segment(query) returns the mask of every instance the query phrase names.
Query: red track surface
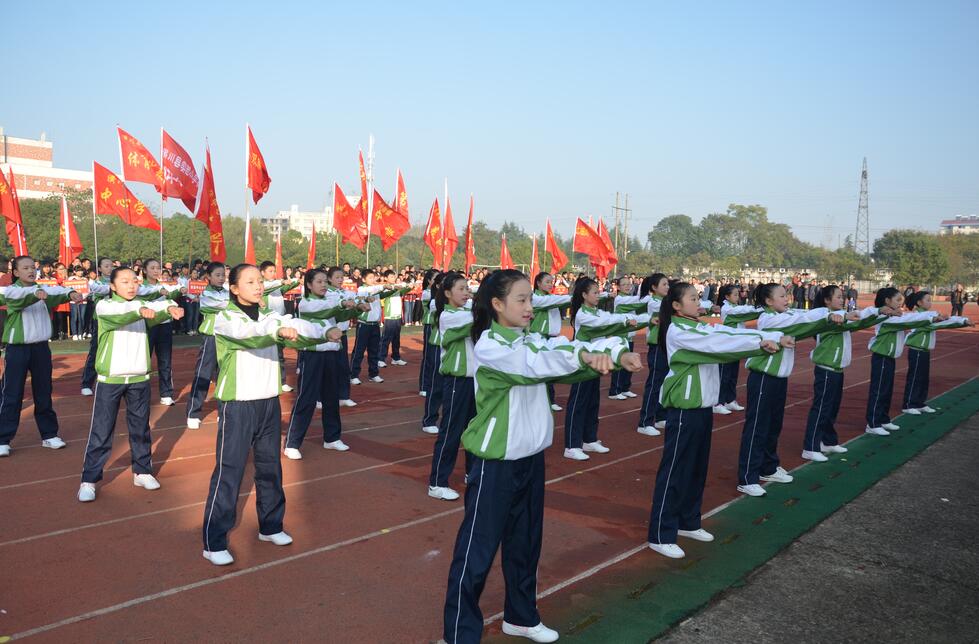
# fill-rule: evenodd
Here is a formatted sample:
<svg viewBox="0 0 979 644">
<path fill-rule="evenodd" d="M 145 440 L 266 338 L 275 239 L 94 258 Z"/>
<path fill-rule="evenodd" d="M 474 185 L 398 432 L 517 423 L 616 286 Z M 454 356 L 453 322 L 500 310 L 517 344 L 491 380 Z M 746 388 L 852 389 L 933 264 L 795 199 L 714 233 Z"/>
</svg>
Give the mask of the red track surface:
<svg viewBox="0 0 979 644">
<path fill-rule="evenodd" d="M 0 610 L 0 637 L 55 626 L 38 634 L 41 640 L 68 641 L 165 639 L 387 641 L 431 641 L 439 639 L 447 571 L 463 504 L 431 500 L 426 494 L 433 439 L 419 430 L 423 399 L 417 396 L 418 335 L 403 341 L 408 367 L 382 369 L 386 382 L 353 387 L 359 407 L 343 410 L 344 436 L 352 451 L 345 453 L 321 450 L 317 417 L 305 444 L 303 461 L 283 461 L 287 500 L 286 527 L 296 542 L 285 549 L 258 542 L 253 493 L 248 475 L 239 508 L 239 523 L 230 536 L 235 565 L 219 569 L 202 560 L 200 526 L 215 447 L 215 403 L 205 404 L 206 420 L 198 432 L 184 429 L 185 400 L 196 354 L 187 350 L 175 352 L 175 381 L 181 397 L 176 408 L 152 408 L 153 458 L 162 489 L 153 493 L 131 486 L 126 434 L 118 433 L 97 502 L 81 505 L 75 498 L 90 419 L 91 399 L 78 396 L 81 356 L 55 356 L 55 403 L 68 449 L 41 450 L 28 399 L 11 458 L 0 460 Z M 604 564 L 643 543 L 662 439 L 636 434 L 639 399 L 612 402 L 602 397 L 600 437 L 613 451 L 579 463 L 561 458 L 564 412 L 556 416 L 555 445 L 548 452 L 547 512 L 538 590 L 545 592 L 587 570 L 595 574 L 540 602 L 545 621 L 552 601 L 567 606 L 579 594 L 614 582 L 617 569 L 662 565 L 656 556 L 644 551 L 610 567 Z M 705 511 L 735 498 L 737 452 L 743 413 L 716 418 Z M 932 360 L 931 396 L 976 376 L 979 335 L 968 330 L 943 332 Z M 792 379 L 780 452 L 786 469 L 799 465 L 802 435 L 811 393 L 810 343 L 802 343 Z M 845 376 L 847 388 L 838 425 L 843 441 L 862 434 L 869 368 L 866 331 L 855 337 L 854 363 Z M 481 603 L 488 618 L 502 609 L 502 575 L 496 569 L 490 577 Z M 907 363 L 903 357 L 898 365 L 895 401 L 900 400 Z M 283 395 L 284 428 L 293 396 Z M 633 391 L 641 392 L 645 371 L 634 378 Z M 461 491 L 461 458 L 452 484 Z M 562 405 L 568 388 L 557 388 Z"/>
</svg>

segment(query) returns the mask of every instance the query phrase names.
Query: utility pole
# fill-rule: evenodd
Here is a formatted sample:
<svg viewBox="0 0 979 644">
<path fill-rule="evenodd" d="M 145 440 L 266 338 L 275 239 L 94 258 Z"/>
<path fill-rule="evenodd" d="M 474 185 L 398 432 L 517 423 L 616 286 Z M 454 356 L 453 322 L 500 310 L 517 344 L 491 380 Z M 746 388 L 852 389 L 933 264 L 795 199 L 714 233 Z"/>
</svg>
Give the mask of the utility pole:
<svg viewBox="0 0 979 644">
<path fill-rule="evenodd" d="M 615 229 L 614 246 L 616 255 L 620 255 L 624 261 L 628 254 L 628 221 L 631 210 L 629 207 L 629 195 L 625 194 L 624 207 L 620 207 L 620 193 L 617 192 L 615 205 L 613 209 L 615 221 Z M 621 243 L 620 240 L 620 216 L 622 224 L 624 222 L 623 240 L 625 244 L 624 252 L 620 254 Z"/>
<path fill-rule="evenodd" d="M 854 239 L 854 251 L 867 257 L 870 253 L 869 219 L 868 200 L 868 174 L 866 157 L 864 157 L 861 175 L 859 204 L 858 208 L 856 228 L 856 233 Z"/>
<path fill-rule="evenodd" d="M 627 260 L 629 249 L 629 219 L 631 212 L 629 205 L 629 194 L 625 195 L 624 238 L 625 244 L 623 256 L 623 260 Z"/>
</svg>

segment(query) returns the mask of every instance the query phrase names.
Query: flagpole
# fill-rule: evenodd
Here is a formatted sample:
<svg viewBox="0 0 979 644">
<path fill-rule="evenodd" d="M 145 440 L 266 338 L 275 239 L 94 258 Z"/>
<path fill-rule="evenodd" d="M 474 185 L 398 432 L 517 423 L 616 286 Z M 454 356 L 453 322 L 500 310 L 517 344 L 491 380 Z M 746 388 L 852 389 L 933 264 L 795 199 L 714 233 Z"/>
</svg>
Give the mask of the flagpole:
<svg viewBox="0 0 979 644">
<path fill-rule="evenodd" d="M 95 196 L 94 169 L 94 161 L 93 164 L 93 182 L 92 186 L 93 202 L 93 229 L 95 252 L 95 257 L 96 269 L 98 273 L 99 254 L 98 250 L 97 227 L 96 223 L 97 217 L 95 210 L 96 199 Z M 120 155 L 121 157 L 121 150 Z"/>
<path fill-rule="evenodd" d="M 161 201 L 160 222 L 159 247 L 159 261 L 162 268 L 163 263 L 163 217 L 165 208 L 166 194 L 166 186 L 165 163 L 163 141 L 163 127 L 161 127 L 161 154 L 160 156 L 161 170 L 164 174 L 163 179 L 163 183 L 160 194 Z"/>
<path fill-rule="evenodd" d="M 441 250 L 442 254 L 441 263 L 443 270 L 448 271 L 450 267 L 446 265 L 447 261 L 446 254 L 446 246 L 447 232 L 446 217 L 442 216 L 442 241 Z M 446 213 L 448 212 L 448 198 L 447 194 L 448 190 L 447 185 L 447 176 L 444 179 L 444 195 L 443 207 Z"/>
<path fill-rule="evenodd" d="M 161 201 L 160 224 L 159 246 L 160 250 L 160 261 L 161 267 L 163 264 L 163 221 L 165 205 L 165 196 L 161 194 Z"/>
<path fill-rule="evenodd" d="M 366 173 L 367 175 L 367 194 L 363 196 L 368 200 L 366 209 L 367 215 L 367 219 L 366 224 L 367 228 L 366 232 L 365 261 L 365 268 L 370 269 L 369 257 L 370 253 L 370 247 L 372 208 L 374 148 L 374 138 L 372 134 L 369 137 L 369 148 Z"/>
<path fill-rule="evenodd" d="M 242 262 L 246 261 L 248 240 L 250 231 L 250 215 L 248 182 L 249 152 L 249 145 L 248 134 L 250 127 L 246 121 L 246 143 L 245 147 L 246 153 L 245 176 L 245 204 L 246 224 L 244 234 L 244 253 Z"/>
</svg>

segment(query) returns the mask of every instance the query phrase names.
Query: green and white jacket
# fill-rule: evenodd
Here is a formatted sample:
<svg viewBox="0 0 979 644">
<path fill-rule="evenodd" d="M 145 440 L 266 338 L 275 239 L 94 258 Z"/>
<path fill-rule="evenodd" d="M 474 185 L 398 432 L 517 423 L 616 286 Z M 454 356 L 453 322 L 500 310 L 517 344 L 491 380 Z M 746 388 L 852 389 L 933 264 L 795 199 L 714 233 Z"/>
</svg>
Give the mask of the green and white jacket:
<svg viewBox="0 0 979 644">
<path fill-rule="evenodd" d="M 223 288 L 213 286 L 209 284 L 200 295 L 200 312 L 202 315 L 202 321 L 199 328 L 200 333 L 207 335 L 213 335 L 214 321 L 216 315 L 227 308 L 230 296 L 229 291 Z"/>
<path fill-rule="evenodd" d="M 830 319 L 831 315 L 843 316 L 845 312 L 831 312 L 826 306 L 809 310 L 789 309 L 779 314 L 772 309 L 766 307 L 764 312 L 758 317 L 757 331 L 779 331 L 798 340 L 814 336 L 834 327 Z M 775 377 L 786 378 L 790 375 L 794 366 L 794 348 L 785 348 L 774 354 L 759 355 L 746 360 L 745 366 L 754 371 Z"/>
<path fill-rule="evenodd" d="M 29 344 L 45 342 L 51 338 L 52 327 L 50 310 L 59 305 L 69 301 L 69 295 L 74 290 L 59 286 L 42 286 L 35 284 L 25 284 L 19 279 L 2 291 L 8 312 L 3 332 L 3 341 L 9 344 Z M 48 296 L 42 301 L 36 297 L 37 290 L 43 290 Z"/>
<path fill-rule="evenodd" d="M 531 322 L 530 331 L 546 337 L 555 337 L 560 335 L 562 322 L 560 310 L 570 305 L 571 295 L 553 295 L 540 290 L 535 290 L 532 297 L 532 304 L 534 311 L 534 316 Z"/>
<path fill-rule="evenodd" d="M 843 325 L 836 325 L 832 328 L 816 336 L 816 346 L 810 354 L 811 360 L 817 367 L 840 373 L 852 363 L 852 350 L 851 333 L 860 330 L 876 325 L 887 316 L 879 316 L 877 307 L 868 307 L 860 311 L 860 321 L 845 321 Z"/>
<path fill-rule="evenodd" d="M 171 302 L 180 295 L 180 287 L 178 284 L 172 285 L 159 282 L 155 284 L 142 283 L 138 289 L 136 299 L 146 302 Z M 168 317 L 159 323 L 163 324 L 170 324 L 172 320 Z"/>
<path fill-rule="evenodd" d="M 98 323 L 98 345 L 95 364 L 98 382 L 110 384 L 129 384 L 148 381 L 151 366 L 147 329 L 171 318 L 168 307 L 175 306 L 171 301 L 145 302 L 138 299 L 126 300 L 117 294 L 108 297 L 97 302 L 95 312 Z M 149 308 L 155 312 L 155 317 L 150 320 L 143 319 L 139 312 L 141 308 Z"/>
<path fill-rule="evenodd" d="M 581 361 L 581 352 L 604 352 L 610 355 L 617 367 L 622 353 L 629 349 L 622 338 L 608 338 L 592 343 L 570 341 L 563 337 L 550 338 L 494 324 L 481 335 L 473 350 L 476 414 L 462 435 L 462 442 L 466 450 L 482 459 L 501 460 L 516 460 L 537 454 L 552 444 L 554 423 L 545 383 L 550 381 L 569 383 L 595 378 L 598 374 Z"/>
<path fill-rule="evenodd" d="M 680 409 L 710 408 L 718 403 L 720 380 L 718 364 L 738 361 L 744 358 L 769 355 L 759 347 L 764 340 L 780 341 L 783 333 L 730 328 L 720 325 L 712 325 L 673 315 L 667 334 L 666 347 L 669 369 L 660 392 L 660 402 L 664 407 Z"/>
<path fill-rule="evenodd" d="M 341 306 L 342 302 L 346 300 L 356 300 L 356 294 L 350 292 L 340 288 L 328 286 L 326 294 L 324 296 L 328 308 L 343 310 Z M 350 317 L 341 317 L 336 320 L 337 325 L 344 333 L 349 329 L 351 320 L 357 317 L 359 311 L 353 308 L 350 312 Z"/>
<path fill-rule="evenodd" d="M 931 326 L 934 318 L 939 314 L 935 311 L 919 311 L 907 313 L 900 316 L 888 317 L 876 326 L 874 336 L 869 343 L 868 347 L 873 353 L 896 359 L 902 355 L 907 333 L 915 329 L 923 329 Z"/>
<path fill-rule="evenodd" d="M 744 329 L 747 322 L 755 320 L 766 310 L 762 307 L 757 307 L 753 305 L 732 305 L 725 299 L 721 306 L 720 315 L 722 324 L 729 327 Z"/>
<path fill-rule="evenodd" d="M 647 295 L 641 298 L 637 295 L 616 295 L 613 301 L 613 312 L 619 314 L 636 314 L 642 311 L 648 311 L 648 305 L 651 299 L 651 295 Z M 635 329 L 624 334 L 631 343 L 636 334 Z"/>
<path fill-rule="evenodd" d="M 104 277 L 100 275 L 96 280 L 89 280 L 89 293 L 88 298 L 94 303 L 111 296 L 110 281 L 109 277 Z"/>
<path fill-rule="evenodd" d="M 299 280 L 288 280 L 277 279 L 275 280 L 263 281 L 263 293 L 266 298 L 266 306 L 271 310 L 281 315 L 285 314 L 284 294 L 288 291 L 293 289 L 299 284 Z"/>
<path fill-rule="evenodd" d="M 427 289 L 424 289 L 421 294 L 421 302 L 423 311 L 422 316 L 422 322 L 424 325 L 428 325 L 432 324 L 432 319 L 434 314 L 434 310 L 432 303 L 431 288 Z"/>
<path fill-rule="evenodd" d="M 967 326 L 968 322 L 968 318 L 961 316 L 951 316 L 946 320 L 941 322 L 933 323 L 925 327 L 912 330 L 907 335 L 905 343 L 908 348 L 923 351 L 930 351 L 934 349 L 936 345 L 936 330 L 956 328 Z M 923 309 L 918 309 L 919 313 Z"/>
<path fill-rule="evenodd" d="M 650 322 L 659 316 L 663 298 L 660 295 L 648 294 L 647 311 L 650 317 Z M 659 338 L 658 327 L 650 323 L 647 333 L 646 339 L 647 345 L 658 345 Z"/>
<path fill-rule="evenodd" d="M 326 330 L 344 323 L 349 325 L 349 320 L 355 318 L 360 311 L 356 308 L 347 308 L 341 305 L 345 298 L 330 297 L 329 291 L 322 298 L 309 291 L 299 302 L 298 309 L 298 315 L 302 319 L 318 325 L 324 326 Z M 325 342 L 303 349 L 309 351 L 341 351 L 341 342 Z"/>
<path fill-rule="evenodd" d="M 576 314 L 574 319 L 575 339 L 585 342 L 589 342 L 596 339 L 610 337 L 623 337 L 629 332 L 649 326 L 650 316 L 646 313 L 637 315 L 631 314 L 611 313 L 585 305 L 583 305 Z M 628 325 L 630 320 L 634 320 L 638 323 L 633 327 Z"/>
<path fill-rule="evenodd" d="M 358 290 L 357 295 L 361 298 L 366 298 L 372 296 L 377 297 L 370 305 L 370 311 L 359 312 L 358 318 L 360 322 L 369 323 L 378 323 L 381 318 L 381 301 L 394 295 L 400 295 L 408 292 L 412 288 L 401 285 L 392 285 L 378 284 L 371 286 L 361 286 Z"/>
<path fill-rule="evenodd" d="M 219 373 L 214 397 L 221 401 L 241 401 L 266 399 L 278 396 L 281 392 L 281 384 L 277 345 L 281 344 L 300 349 L 322 342 L 324 335 L 330 327 L 313 324 L 307 321 L 279 315 L 268 309 L 260 310 L 257 322 L 253 321 L 233 301 L 229 301 L 227 308 L 215 315 L 213 330 L 216 344 Z M 297 342 L 285 341 L 278 337 L 278 330 L 284 326 L 295 328 L 301 336 Z"/>
<path fill-rule="evenodd" d="M 431 345 L 441 348 L 441 334 L 436 319 L 436 303 L 434 297 L 428 301 L 426 312 L 428 316 L 428 321 L 427 323 L 431 325 L 428 342 Z"/>
<path fill-rule="evenodd" d="M 438 317 L 440 338 L 442 350 L 440 371 L 442 375 L 457 377 L 473 377 L 474 373 L 473 354 L 473 344 L 470 336 L 473 320 L 471 305 L 472 300 L 468 300 L 466 307 L 462 308 L 447 305 Z"/>
</svg>

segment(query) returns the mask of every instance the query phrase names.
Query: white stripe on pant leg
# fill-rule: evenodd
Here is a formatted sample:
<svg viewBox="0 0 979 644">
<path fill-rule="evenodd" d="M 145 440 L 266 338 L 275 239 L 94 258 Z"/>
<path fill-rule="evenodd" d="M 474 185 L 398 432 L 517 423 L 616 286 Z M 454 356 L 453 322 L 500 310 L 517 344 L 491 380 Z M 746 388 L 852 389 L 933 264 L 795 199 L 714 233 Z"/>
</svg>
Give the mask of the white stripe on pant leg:
<svg viewBox="0 0 979 644">
<path fill-rule="evenodd" d="M 573 423 L 576 412 L 578 412 L 578 399 L 581 387 L 583 383 L 577 383 L 577 387 L 575 389 L 575 395 L 573 401 L 569 399 L 569 408 L 571 412 L 571 417 L 566 419 L 566 426 L 569 430 L 569 438 L 573 440 L 574 423 Z M 572 440 L 568 440 L 568 448 L 574 448 L 574 446 L 570 444 Z"/>
<path fill-rule="evenodd" d="M 663 510 L 665 509 L 666 501 L 666 495 L 668 494 L 669 484 L 673 469 L 675 465 L 682 428 L 682 417 L 683 409 L 680 413 L 676 441 L 674 451 L 667 477 L 661 508 L 657 522 L 657 541 L 662 544 L 660 536 Z"/>
<path fill-rule="evenodd" d="M 298 406 L 301 399 L 304 384 L 306 379 L 305 374 L 306 367 L 305 360 L 302 360 L 300 366 L 300 372 L 297 393 L 292 410 L 284 446 L 289 448 L 289 441 L 297 413 Z"/>
<path fill-rule="evenodd" d="M 4 372 L 3 376 L 0 376 L 0 379 L 2 379 L 2 387 L 0 387 L 0 419 L 2 419 L 3 408 L 5 400 L 5 394 L 7 378 L 5 377 L 8 372 L 7 361 L 7 350 L 4 353 Z M 19 424 L 19 418 L 18 420 L 18 426 Z"/>
<path fill-rule="evenodd" d="M 205 547 L 210 549 L 209 532 L 209 528 L 217 498 L 223 472 L 223 455 L 226 438 L 225 428 L 227 415 L 226 410 L 227 402 L 221 403 L 220 418 L 220 425 L 219 429 L 222 438 L 221 447 L 218 457 L 218 477 L 215 486 L 210 509 L 208 512 L 208 517 L 205 526 Z M 237 497 L 232 501 L 237 503 Z"/>
<path fill-rule="evenodd" d="M 190 394 L 191 405 L 193 401 L 198 387 L 198 381 L 203 364 L 207 348 L 207 342 L 206 337 L 201 348 L 202 349 L 198 360 L 198 365 L 193 382 Z M 189 406 L 188 404 L 188 409 L 187 418 L 191 419 Z M 207 392 L 205 390 L 204 397 L 206 397 Z M 201 410 L 203 407 L 203 401 L 202 399 Z"/>
<path fill-rule="evenodd" d="M 829 378 L 827 373 L 824 376 L 824 385 L 822 394 L 820 398 L 819 409 L 817 413 L 817 417 L 815 422 L 814 429 L 811 441 L 811 446 L 809 447 L 809 451 L 816 451 L 814 448 L 816 437 L 820 432 L 819 426 L 819 422 L 821 418 L 821 413 L 823 405 L 825 401 L 826 392 Z"/>
<path fill-rule="evenodd" d="M 907 395 L 905 398 L 903 409 L 911 408 L 913 392 L 914 392 L 914 384 L 916 380 L 916 376 L 919 362 L 920 362 L 920 358 L 915 359 L 914 370 L 911 374 L 911 380 L 907 387 Z M 909 364 L 913 349 L 912 351 L 910 348 L 908 354 L 909 358 Z"/>
<path fill-rule="evenodd" d="M 83 453 L 83 468 L 82 477 L 84 477 L 85 463 L 91 441 L 92 433 L 94 425 L 94 421 L 95 411 L 98 393 L 98 380 L 96 380 L 93 396 L 92 418 L 90 422 L 90 427 L 89 434 L 85 449 Z M 110 435 L 111 437 L 111 430 Z"/>
<path fill-rule="evenodd" d="M 884 369 L 887 361 L 882 356 L 881 361 L 881 373 L 879 378 L 878 387 L 874 400 L 873 411 L 873 420 L 875 424 L 878 419 L 878 407 L 883 380 Z"/>
<path fill-rule="evenodd" d="M 476 520 L 478 512 L 478 506 L 485 470 L 485 460 L 481 461 L 481 470 L 473 512 L 473 519 L 471 527 L 470 535 L 465 554 L 463 567 L 458 581 L 459 587 L 457 602 L 457 612 L 453 640 L 458 642 L 458 631 L 459 619 L 461 615 L 461 603 L 462 585 L 468 563 L 468 558 L 475 529 Z"/>
<path fill-rule="evenodd" d="M 426 418 L 430 416 L 430 408 L 431 402 L 434 397 L 435 388 L 436 386 L 435 379 L 438 369 L 441 356 L 440 355 L 432 359 L 432 376 L 430 382 L 431 389 L 427 392 L 426 400 L 425 413 Z"/>
<path fill-rule="evenodd" d="M 656 355 L 654 355 L 653 364 L 648 377 L 650 381 L 649 395 L 647 396 L 643 406 L 646 408 L 646 418 L 649 414 L 649 406 L 651 403 L 650 399 L 652 398 L 654 389 L 654 383 L 655 373 L 658 361 L 658 351 L 656 351 Z M 642 408 L 640 411 L 640 423 L 645 419 L 642 416 Z M 653 413 L 653 420 L 655 425 L 655 407 Z M 658 345 L 650 345 L 652 348 Z M 651 348 L 650 350 L 655 350 Z"/>
<path fill-rule="evenodd" d="M 746 485 L 748 485 L 747 476 L 750 466 L 751 454 L 757 426 L 758 419 L 761 412 L 760 407 L 763 391 L 764 375 L 762 375 L 760 384 L 759 385 L 759 392 L 756 404 L 756 413 L 753 425 L 751 438 L 749 443 L 748 456 L 745 467 L 745 471 L 743 479 Z"/>
<path fill-rule="evenodd" d="M 442 455 L 444 454 L 445 446 L 448 441 L 448 432 L 450 431 L 451 425 L 452 415 L 454 407 L 454 399 L 456 388 L 456 381 L 454 380 L 449 402 L 449 416 L 444 425 L 444 439 L 438 457 L 435 462 L 436 467 L 435 474 L 435 485 L 438 486 L 438 477 Z"/>
</svg>

